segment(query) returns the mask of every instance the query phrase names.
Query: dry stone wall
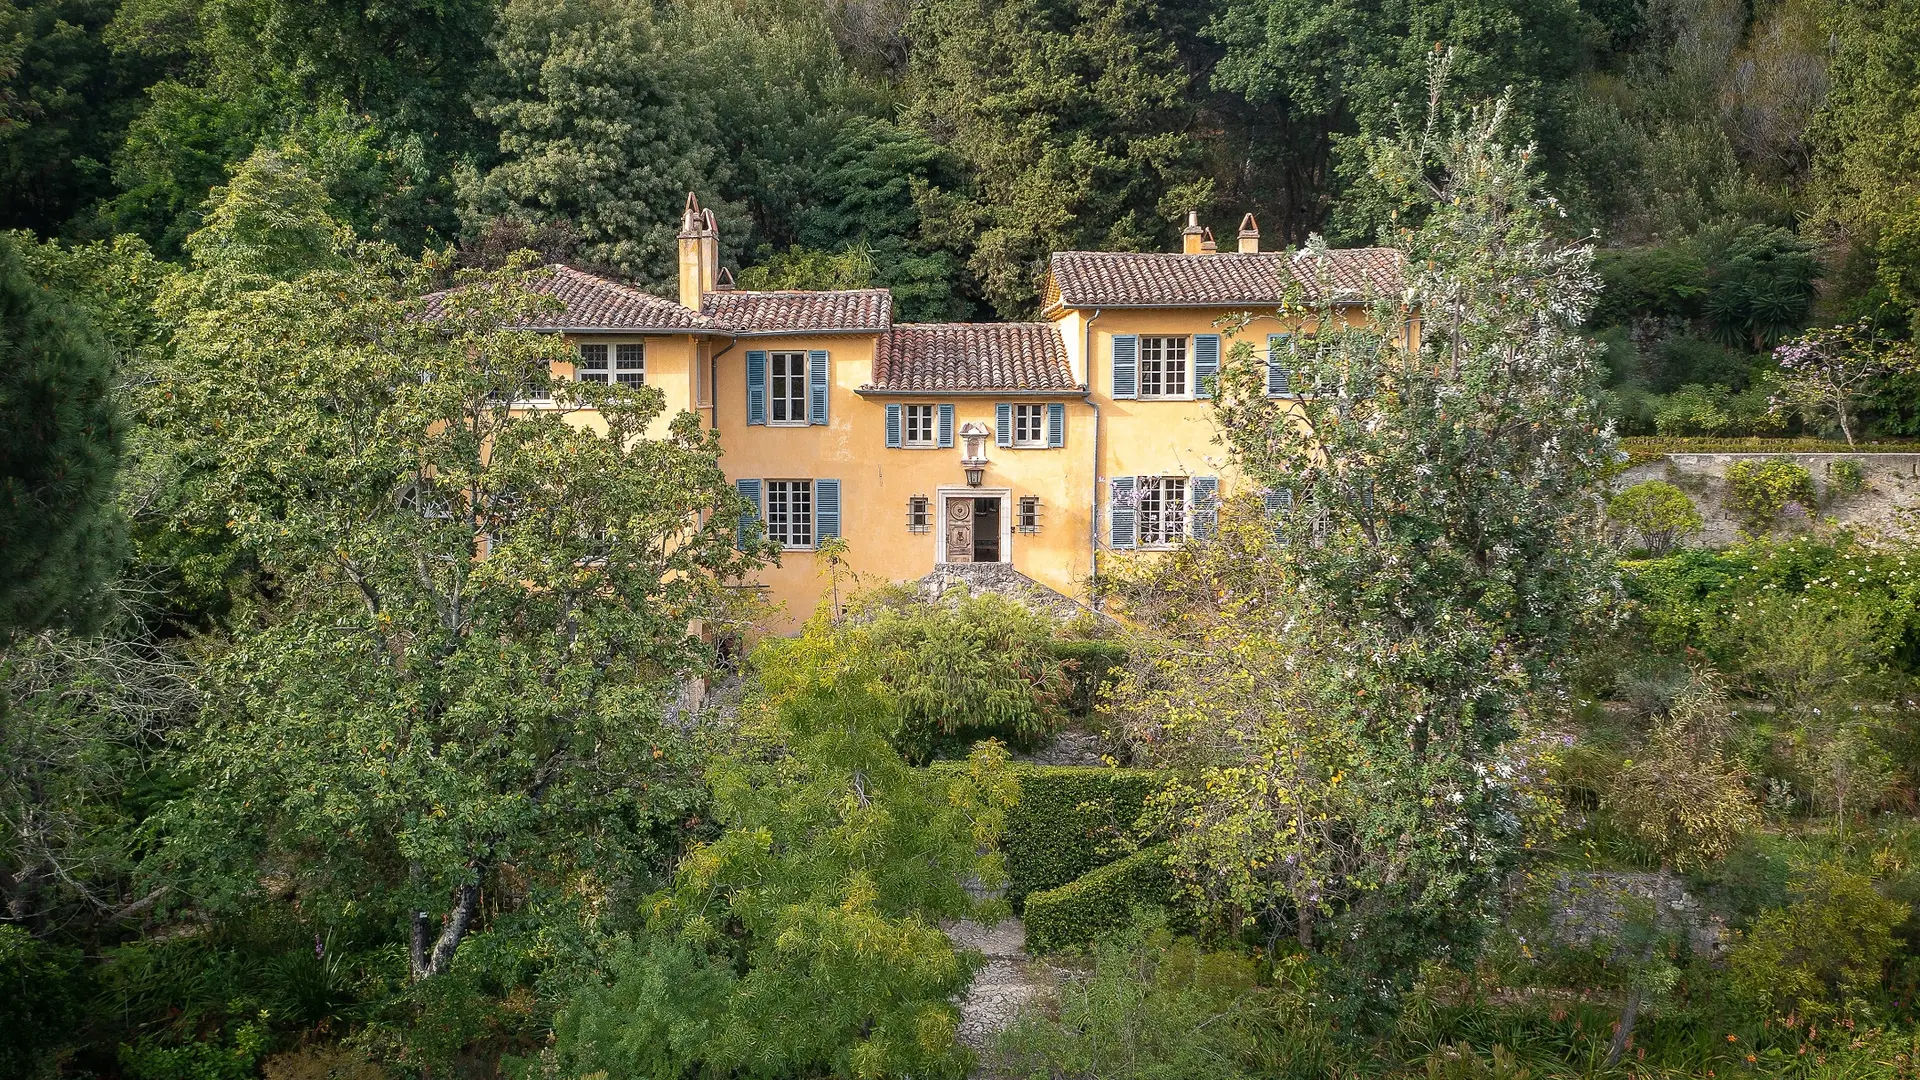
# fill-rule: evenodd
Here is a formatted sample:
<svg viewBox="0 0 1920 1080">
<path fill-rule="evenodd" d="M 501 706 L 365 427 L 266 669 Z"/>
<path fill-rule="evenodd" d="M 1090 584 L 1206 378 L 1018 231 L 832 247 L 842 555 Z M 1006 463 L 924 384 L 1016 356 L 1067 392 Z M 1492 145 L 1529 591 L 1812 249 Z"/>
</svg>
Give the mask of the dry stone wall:
<svg viewBox="0 0 1920 1080">
<path fill-rule="evenodd" d="M 1798 514 L 1791 508 L 1780 515 L 1772 530 L 1776 536 L 1810 531 L 1820 523 L 1830 522 L 1862 534 L 1916 540 L 1920 535 L 1920 453 L 1672 453 L 1657 461 L 1631 466 L 1615 479 L 1615 490 L 1645 481 L 1664 480 L 1687 492 L 1704 519 L 1704 531 L 1687 541 L 1694 546 L 1721 547 L 1737 542 L 1741 528 L 1738 517 L 1727 509 L 1727 470 L 1737 462 L 1785 457 L 1806 468 L 1813 477 L 1819 504 Z M 1858 492 L 1844 493 L 1831 481 L 1834 462 L 1850 461 L 1859 468 L 1864 484 Z"/>
</svg>

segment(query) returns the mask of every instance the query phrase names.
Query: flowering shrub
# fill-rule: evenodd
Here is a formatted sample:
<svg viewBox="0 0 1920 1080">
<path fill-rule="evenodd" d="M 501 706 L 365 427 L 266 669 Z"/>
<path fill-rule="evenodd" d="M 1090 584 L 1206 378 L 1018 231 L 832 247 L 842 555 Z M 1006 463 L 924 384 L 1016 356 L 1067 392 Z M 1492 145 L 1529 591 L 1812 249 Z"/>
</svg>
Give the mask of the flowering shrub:
<svg viewBox="0 0 1920 1080">
<path fill-rule="evenodd" d="M 1727 473 L 1728 490 L 1727 507 L 1740 518 L 1748 530 L 1757 535 L 1765 532 L 1788 503 L 1798 503 L 1803 507 L 1811 507 L 1816 500 L 1811 472 L 1784 456 L 1758 461 L 1741 461 L 1731 466 Z"/>
<path fill-rule="evenodd" d="M 1854 325 L 1812 330 L 1774 350 L 1779 369 L 1771 405 L 1776 416 L 1795 411 L 1808 420 L 1831 413 L 1849 446 L 1854 444 L 1855 402 L 1869 391 L 1873 384 L 1887 375 L 1914 370 L 1920 359 L 1912 343 L 1883 340 L 1867 321 Z"/>
</svg>

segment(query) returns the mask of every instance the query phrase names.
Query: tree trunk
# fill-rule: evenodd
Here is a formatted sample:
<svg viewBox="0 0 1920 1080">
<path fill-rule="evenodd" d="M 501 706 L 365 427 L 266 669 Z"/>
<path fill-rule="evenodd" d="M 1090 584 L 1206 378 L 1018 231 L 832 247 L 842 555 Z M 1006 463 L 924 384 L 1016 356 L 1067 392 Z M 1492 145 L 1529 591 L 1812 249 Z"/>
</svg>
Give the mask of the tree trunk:
<svg viewBox="0 0 1920 1080">
<path fill-rule="evenodd" d="M 474 879 L 455 887 L 453 907 L 444 920 L 441 932 L 430 948 L 426 945 L 429 930 L 427 912 L 417 912 L 413 922 L 411 946 L 412 977 L 417 981 L 443 974 L 449 969 L 458 946 L 471 926 L 480 906 L 481 890 L 476 869 Z"/>
<path fill-rule="evenodd" d="M 1637 981 L 1629 991 L 1605 1064 L 1608 1069 L 1616 1066 L 1624 1054 L 1632 1035 L 1642 1000 L 1641 989 Z"/>
</svg>

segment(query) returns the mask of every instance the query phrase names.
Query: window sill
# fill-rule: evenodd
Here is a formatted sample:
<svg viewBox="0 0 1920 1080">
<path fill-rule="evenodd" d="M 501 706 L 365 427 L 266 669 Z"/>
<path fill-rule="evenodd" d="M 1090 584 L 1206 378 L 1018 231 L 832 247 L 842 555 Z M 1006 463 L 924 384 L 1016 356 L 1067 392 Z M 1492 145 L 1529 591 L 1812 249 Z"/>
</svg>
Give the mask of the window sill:
<svg viewBox="0 0 1920 1080">
<path fill-rule="evenodd" d="M 819 425 L 814 425 L 807 421 L 775 421 L 769 420 L 765 426 L 781 428 L 803 428 Z"/>
<path fill-rule="evenodd" d="M 1161 402 L 1191 402 L 1200 400 L 1191 395 L 1149 395 L 1141 394 L 1136 396 L 1135 400 Z"/>
</svg>

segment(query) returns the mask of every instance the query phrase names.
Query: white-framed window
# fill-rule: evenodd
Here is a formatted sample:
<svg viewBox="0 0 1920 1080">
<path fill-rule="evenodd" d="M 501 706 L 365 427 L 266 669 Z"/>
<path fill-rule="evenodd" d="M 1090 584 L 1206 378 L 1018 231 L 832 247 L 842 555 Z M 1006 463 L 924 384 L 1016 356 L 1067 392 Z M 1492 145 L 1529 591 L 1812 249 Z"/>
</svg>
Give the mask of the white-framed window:
<svg viewBox="0 0 1920 1080">
<path fill-rule="evenodd" d="M 1039 531 L 1040 499 L 1036 496 L 1022 496 L 1018 501 L 1017 507 L 1016 524 L 1018 531 L 1028 534 L 1035 534 Z"/>
<path fill-rule="evenodd" d="M 1139 398 L 1185 398 L 1190 392 L 1188 338 L 1184 336 L 1141 336 L 1139 340 Z"/>
<path fill-rule="evenodd" d="M 931 531 L 932 524 L 931 503 L 928 496 L 916 495 L 910 497 L 908 501 L 907 524 L 910 532 L 925 533 Z"/>
<path fill-rule="evenodd" d="M 909 404 L 902 407 L 902 445 L 908 447 L 931 447 L 935 445 L 935 406 L 930 404 Z"/>
<path fill-rule="evenodd" d="M 1138 516 L 1138 543 L 1142 546 L 1173 546 L 1183 541 L 1187 534 L 1189 502 L 1188 477 L 1141 477 L 1137 496 Z"/>
<path fill-rule="evenodd" d="M 615 346 L 615 363 L 614 376 L 616 382 L 623 385 L 636 386 L 645 385 L 645 358 L 644 343 L 620 343 Z"/>
<path fill-rule="evenodd" d="M 1044 404 L 1014 404 L 1013 409 L 1013 439 L 1015 447 L 1028 448 L 1047 446 L 1045 423 L 1046 408 Z"/>
<path fill-rule="evenodd" d="M 768 480 L 766 484 L 764 521 L 769 539 L 788 549 L 810 549 L 814 543 L 814 517 L 813 482 L 809 480 Z"/>
<path fill-rule="evenodd" d="M 808 423 L 807 395 L 808 359 L 806 351 L 774 352 L 769 354 L 769 421 L 773 424 L 804 425 Z"/>
<path fill-rule="evenodd" d="M 609 346 L 604 343 L 587 343 L 579 345 L 578 350 L 579 359 L 576 368 L 576 380 L 582 382 L 596 382 L 604 384 L 609 382 Z"/>
</svg>

